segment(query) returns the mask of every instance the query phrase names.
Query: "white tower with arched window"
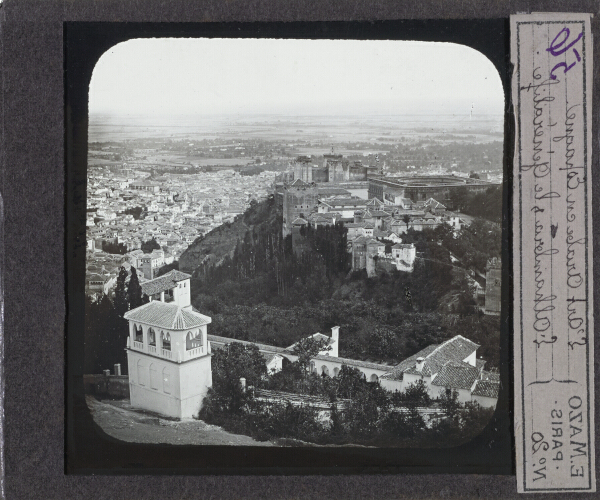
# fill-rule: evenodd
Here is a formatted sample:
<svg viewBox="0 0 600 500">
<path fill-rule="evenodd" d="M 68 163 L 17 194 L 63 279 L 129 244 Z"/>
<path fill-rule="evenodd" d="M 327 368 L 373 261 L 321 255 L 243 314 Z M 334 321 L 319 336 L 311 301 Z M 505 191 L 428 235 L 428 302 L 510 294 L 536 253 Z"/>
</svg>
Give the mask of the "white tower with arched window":
<svg viewBox="0 0 600 500">
<path fill-rule="evenodd" d="M 144 284 L 146 286 L 155 286 L 161 298 L 166 295 L 171 297 L 171 301 L 155 300 L 127 312 L 124 317 L 129 321 L 129 333 L 127 347 L 131 406 L 179 418 L 189 418 L 198 414 L 204 397 L 212 383 L 210 352 L 210 345 L 207 338 L 207 326 L 212 319 L 197 312 L 190 305 L 185 294 L 177 293 L 180 289 L 189 288 L 189 276 L 161 277 Z M 165 288 L 168 294 L 160 293 L 159 288 Z M 178 295 L 184 299 L 178 301 Z M 175 287 L 169 290 L 164 287 Z"/>
</svg>

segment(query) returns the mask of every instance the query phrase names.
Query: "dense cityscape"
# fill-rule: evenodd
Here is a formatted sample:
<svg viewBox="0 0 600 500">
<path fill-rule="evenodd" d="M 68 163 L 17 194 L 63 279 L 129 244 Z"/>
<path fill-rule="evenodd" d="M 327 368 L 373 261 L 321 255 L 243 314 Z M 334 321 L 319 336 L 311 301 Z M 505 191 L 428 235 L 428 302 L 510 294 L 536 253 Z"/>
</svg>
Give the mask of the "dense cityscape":
<svg viewBox="0 0 600 500">
<path fill-rule="evenodd" d="M 481 129 L 462 134 L 452 131 L 424 134 L 399 130 L 396 143 L 388 128 L 375 127 L 373 134 L 383 134 L 378 138 L 361 139 L 369 133 L 355 134 L 360 141 L 349 143 L 314 130 L 304 122 L 274 123 L 248 121 L 240 125 L 245 131 L 253 126 L 255 138 L 245 139 L 236 134 L 239 130 L 230 124 L 221 137 L 143 138 L 130 136 L 125 139 L 90 143 L 88 159 L 87 238 L 88 245 L 87 286 L 94 291 L 100 287 L 106 293 L 114 286 L 120 265 L 127 261 L 136 266 L 144 242 L 154 240 L 164 252 L 161 262 L 168 265 L 176 261 L 194 240 L 243 214 L 253 200 L 260 201 L 275 193 L 282 180 L 298 174 L 298 165 L 308 162 L 318 181 L 328 158 L 343 158 L 358 175 L 336 178 L 320 187 L 319 199 L 325 202 L 329 199 L 368 198 L 368 177 L 383 173 L 385 177 L 449 175 L 464 178 L 471 176 L 497 183 L 501 181 L 502 142 L 495 140 L 498 127 L 487 123 L 477 124 Z M 298 140 L 293 142 L 273 137 L 274 129 L 278 134 L 292 132 Z M 390 192 L 386 203 L 398 205 Z M 350 133 L 364 125 L 348 126 Z M 326 139 L 340 141 L 331 146 Z"/>
</svg>

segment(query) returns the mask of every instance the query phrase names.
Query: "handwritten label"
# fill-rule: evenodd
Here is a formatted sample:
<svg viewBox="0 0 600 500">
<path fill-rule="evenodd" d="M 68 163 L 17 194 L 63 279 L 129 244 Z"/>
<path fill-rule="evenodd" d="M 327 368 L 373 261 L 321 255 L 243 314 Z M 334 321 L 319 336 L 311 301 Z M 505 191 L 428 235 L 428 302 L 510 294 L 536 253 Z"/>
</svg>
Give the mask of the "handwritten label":
<svg viewBox="0 0 600 500">
<path fill-rule="evenodd" d="M 511 16 L 511 55 L 514 66 L 513 87 L 516 126 L 514 170 L 514 223 L 513 228 L 515 364 L 515 439 L 517 450 L 517 479 L 519 492 L 595 491 L 594 434 L 592 239 L 591 203 L 591 111 L 592 67 L 590 14 L 532 14 Z"/>
</svg>

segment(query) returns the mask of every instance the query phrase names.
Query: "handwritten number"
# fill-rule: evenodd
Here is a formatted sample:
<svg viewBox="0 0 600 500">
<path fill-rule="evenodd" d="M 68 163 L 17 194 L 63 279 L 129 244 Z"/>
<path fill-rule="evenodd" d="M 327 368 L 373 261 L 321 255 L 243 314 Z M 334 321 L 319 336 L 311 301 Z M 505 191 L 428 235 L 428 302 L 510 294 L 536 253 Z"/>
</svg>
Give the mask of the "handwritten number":
<svg viewBox="0 0 600 500">
<path fill-rule="evenodd" d="M 570 35 L 570 30 L 565 27 L 559 32 L 552 42 L 550 46 L 547 50 L 549 52 L 554 56 L 557 56 L 562 54 L 568 50 L 583 37 L 583 32 L 579 34 L 577 38 L 570 43 L 564 48 L 560 48 L 566 41 Z M 554 44 L 559 37 L 565 31 L 565 35 L 559 44 L 555 45 Z"/>
<path fill-rule="evenodd" d="M 565 27 L 558 33 L 551 43 L 550 47 L 545 50 L 549 52 L 555 57 L 563 54 L 579 41 L 583 35 L 583 31 L 572 41 L 567 45 L 563 47 L 570 36 L 570 30 Z M 555 81 L 557 78 L 554 72 L 559 68 L 563 67 L 565 75 L 576 63 L 582 61 L 579 52 L 573 47 L 573 52 L 577 60 L 568 66 L 566 62 L 560 62 L 553 67 L 550 73 L 550 78 Z M 560 37 L 562 39 L 557 42 Z"/>
<path fill-rule="evenodd" d="M 560 67 L 564 67 L 564 73 L 566 74 L 568 70 L 570 70 L 574 65 L 575 67 L 576 62 L 573 62 L 571 65 L 567 66 L 565 62 L 560 62 L 555 65 L 551 71 L 550 76 L 551 80 L 556 80 L 557 78 L 555 74 L 554 76 L 554 71 Z"/>
</svg>

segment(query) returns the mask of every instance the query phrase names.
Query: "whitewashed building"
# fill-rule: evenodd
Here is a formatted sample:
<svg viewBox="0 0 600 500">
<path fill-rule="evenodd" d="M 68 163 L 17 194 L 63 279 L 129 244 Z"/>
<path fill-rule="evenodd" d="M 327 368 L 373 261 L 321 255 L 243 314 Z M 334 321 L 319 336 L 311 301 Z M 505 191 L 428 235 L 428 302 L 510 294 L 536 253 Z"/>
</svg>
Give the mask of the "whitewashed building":
<svg viewBox="0 0 600 500">
<path fill-rule="evenodd" d="M 203 400 L 212 384 L 211 351 L 207 333 L 207 325 L 211 323 L 211 318 L 194 311 L 190 303 L 189 276 L 177 271 L 143 284 L 152 297 L 159 298 L 126 313 L 124 317 L 129 323 L 129 333 L 127 345 L 128 368 L 131 406 L 178 418 L 190 418 L 198 414 Z"/>
</svg>

